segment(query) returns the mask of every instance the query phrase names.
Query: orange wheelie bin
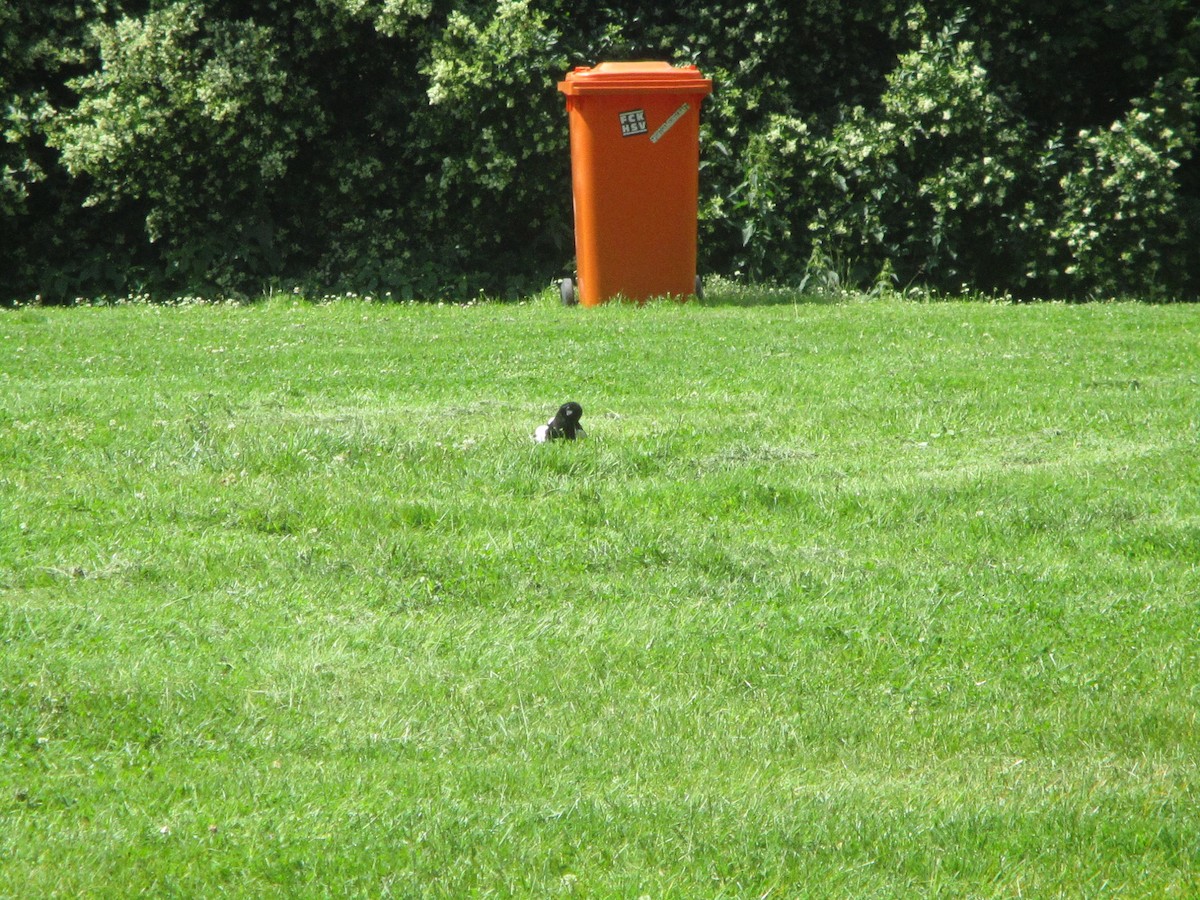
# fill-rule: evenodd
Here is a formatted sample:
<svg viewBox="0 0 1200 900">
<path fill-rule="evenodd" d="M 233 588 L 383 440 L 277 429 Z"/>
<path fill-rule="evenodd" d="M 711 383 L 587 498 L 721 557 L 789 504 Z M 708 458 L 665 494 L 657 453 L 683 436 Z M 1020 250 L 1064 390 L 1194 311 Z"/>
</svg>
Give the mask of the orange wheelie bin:
<svg viewBox="0 0 1200 900">
<path fill-rule="evenodd" d="M 694 66 L 675 67 L 666 62 L 610 62 L 572 70 L 557 87 L 566 97 L 569 122 L 578 285 L 564 279 L 561 286 L 563 302 L 594 306 L 617 296 L 639 301 L 660 296 L 685 297 L 700 292 L 696 269 L 700 103 L 712 90 L 712 83 Z"/>
</svg>

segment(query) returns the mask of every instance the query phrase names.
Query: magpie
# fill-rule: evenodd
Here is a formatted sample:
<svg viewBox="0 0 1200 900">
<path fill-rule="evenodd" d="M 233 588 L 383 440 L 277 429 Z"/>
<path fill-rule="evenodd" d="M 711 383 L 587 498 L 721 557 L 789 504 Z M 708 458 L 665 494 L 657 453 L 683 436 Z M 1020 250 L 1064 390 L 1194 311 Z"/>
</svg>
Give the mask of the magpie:
<svg viewBox="0 0 1200 900">
<path fill-rule="evenodd" d="M 538 426 L 533 436 L 534 440 L 540 443 L 562 438 L 573 440 L 586 437 L 584 430 L 579 423 L 582 415 L 582 407 L 577 403 L 572 401 L 563 404 L 552 418 L 544 425 Z"/>
</svg>

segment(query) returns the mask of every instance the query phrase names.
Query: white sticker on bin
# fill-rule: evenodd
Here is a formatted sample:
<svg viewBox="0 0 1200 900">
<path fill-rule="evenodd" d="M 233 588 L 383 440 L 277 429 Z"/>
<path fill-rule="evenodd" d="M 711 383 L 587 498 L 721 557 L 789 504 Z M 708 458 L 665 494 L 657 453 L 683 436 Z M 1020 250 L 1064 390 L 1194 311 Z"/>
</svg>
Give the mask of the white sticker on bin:
<svg viewBox="0 0 1200 900">
<path fill-rule="evenodd" d="M 634 136 L 646 133 L 648 129 L 644 110 L 638 109 L 619 113 L 619 119 L 621 127 L 622 136 L 627 137 Z"/>
<path fill-rule="evenodd" d="M 652 143 L 656 143 L 663 138 L 666 134 L 690 109 L 690 104 L 685 102 L 651 135 L 650 140 Z"/>
</svg>

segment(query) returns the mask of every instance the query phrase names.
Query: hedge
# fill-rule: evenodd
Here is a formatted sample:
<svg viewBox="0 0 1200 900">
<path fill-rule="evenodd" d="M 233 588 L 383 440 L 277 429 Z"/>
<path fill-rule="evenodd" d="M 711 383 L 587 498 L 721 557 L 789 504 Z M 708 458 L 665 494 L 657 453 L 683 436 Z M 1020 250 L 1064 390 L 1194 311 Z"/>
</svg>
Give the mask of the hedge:
<svg viewBox="0 0 1200 900">
<path fill-rule="evenodd" d="M 726 7 L 686 0 L 666 10 L 629 3 L 547 0 L 172 0 L 168 2 L 12 0 L 0 9 L 0 262 L 2 302 L 137 293 L 251 296 L 278 289 L 452 299 L 526 293 L 571 270 L 573 250 L 566 116 L 555 84 L 570 67 L 607 59 L 658 58 L 699 65 L 717 84 L 703 111 L 700 266 L 706 272 L 799 285 L 1005 293 L 1020 297 L 1196 299 L 1200 292 L 1200 172 L 1198 168 L 1200 13 L 1191 0 L 1118 4 L 1009 2 L 899 4 L 764 0 Z"/>
</svg>

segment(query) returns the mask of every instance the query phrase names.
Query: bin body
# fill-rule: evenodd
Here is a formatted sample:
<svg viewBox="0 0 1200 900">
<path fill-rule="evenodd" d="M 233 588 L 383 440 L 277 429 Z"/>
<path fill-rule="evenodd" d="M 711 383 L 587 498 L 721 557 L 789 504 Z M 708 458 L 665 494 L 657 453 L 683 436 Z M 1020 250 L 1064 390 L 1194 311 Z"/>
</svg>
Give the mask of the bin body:
<svg viewBox="0 0 1200 900">
<path fill-rule="evenodd" d="M 696 291 L 696 265 L 700 104 L 713 88 L 694 66 L 674 67 L 665 62 L 602 63 L 593 68 L 575 68 L 558 87 L 566 96 L 569 122 L 579 303 L 592 307 L 618 295 L 636 300 L 669 295 L 685 297 Z"/>
</svg>

